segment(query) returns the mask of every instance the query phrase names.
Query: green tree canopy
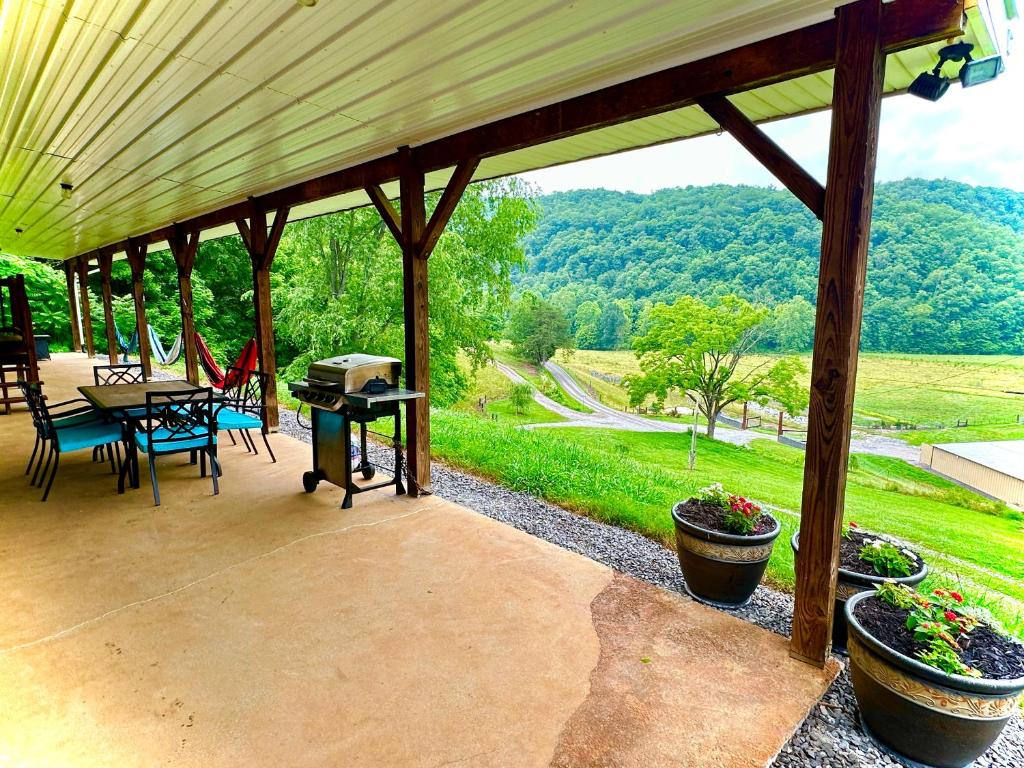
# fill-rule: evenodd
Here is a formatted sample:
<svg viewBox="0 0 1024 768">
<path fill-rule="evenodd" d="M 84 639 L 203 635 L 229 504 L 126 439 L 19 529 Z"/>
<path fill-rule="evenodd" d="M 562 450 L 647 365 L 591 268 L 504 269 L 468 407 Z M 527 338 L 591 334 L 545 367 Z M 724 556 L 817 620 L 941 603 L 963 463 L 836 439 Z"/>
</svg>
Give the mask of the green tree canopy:
<svg viewBox="0 0 1024 768">
<path fill-rule="evenodd" d="M 682 296 L 671 304 L 658 304 L 651 308 L 647 332 L 634 340 L 634 349 L 638 355 L 642 374 L 625 378 L 632 404 L 638 404 L 653 394 L 659 408 L 670 391 L 675 390 L 691 396 L 708 422 L 707 435 L 713 438 L 717 417 L 724 407 L 734 402 L 778 403 L 791 413 L 797 413 L 806 407 L 807 393 L 797 382 L 797 376 L 806 370 L 798 357 L 783 358 L 751 368 L 744 373 L 739 370 L 740 361 L 757 343 L 770 312 L 766 307 L 754 305 L 730 294 L 711 305 L 691 296 Z"/>
<path fill-rule="evenodd" d="M 539 365 L 550 359 L 559 348 L 571 347 L 572 341 L 568 320 L 561 310 L 531 293 L 526 293 L 516 302 L 511 311 L 506 331 L 506 337 L 511 341 L 517 352 L 527 359 Z"/>
</svg>

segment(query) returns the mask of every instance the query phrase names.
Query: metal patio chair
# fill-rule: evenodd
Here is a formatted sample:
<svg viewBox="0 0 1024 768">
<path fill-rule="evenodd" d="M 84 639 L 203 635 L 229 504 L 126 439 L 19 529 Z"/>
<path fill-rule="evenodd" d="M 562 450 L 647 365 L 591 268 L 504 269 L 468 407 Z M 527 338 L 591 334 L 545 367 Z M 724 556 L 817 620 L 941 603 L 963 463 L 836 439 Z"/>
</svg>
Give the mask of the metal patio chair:
<svg viewBox="0 0 1024 768">
<path fill-rule="evenodd" d="M 93 366 L 95 386 L 101 386 L 122 384 L 145 383 L 147 379 L 143 366 L 139 363 L 131 363 L 127 364 L 103 365 Z"/>
<path fill-rule="evenodd" d="M 42 486 L 48 474 L 42 499 L 46 502 L 58 470 L 60 455 L 67 452 L 100 446 L 106 446 L 113 474 L 117 474 L 120 468 L 115 462 L 115 454 L 120 462 L 120 451 L 115 449 L 125 437 L 121 424 L 104 422 L 91 405 L 64 410 L 57 410 L 73 404 L 86 401 L 78 399 L 67 401 L 50 406 L 46 402 L 39 382 L 19 382 L 37 428 L 36 446 L 29 464 L 30 469 L 39 448 L 39 463 L 32 478 L 32 484 Z"/>
<path fill-rule="evenodd" d="M 225 396 L 217 412 L 217 429 L 226 430 L 234 442 L 233 429 L 238 431 L 248 451 L 259 454 L 249 430 L 258 429 L 272 461 L 276 464 L 276 458 L 269 443 L 265 420 L 267 411 L 266 402 L 266 392 L 269 385 L 269 375 L 262 372 L 233 367 L 228 367 L 225 377 L 226 384 L 224 392 Z"/>
<path fill-rule="evenodd" d="M 218 477 L 221 473 L 217 453 L 217 426 L 213 409 L 213 393 L 211 388 L 151 393 L 146 394 L 146 412 L 141 421 L 141 429 L 135 433 L 135 447 L 147 454 L 155 504 L 160 505 L 156 466 L 157 457 L 179 453 L 200 454 L 201 478 L 206 476 L 206 457 L 209 456 L 214 496 L 219 493 Z"/>
</svg>

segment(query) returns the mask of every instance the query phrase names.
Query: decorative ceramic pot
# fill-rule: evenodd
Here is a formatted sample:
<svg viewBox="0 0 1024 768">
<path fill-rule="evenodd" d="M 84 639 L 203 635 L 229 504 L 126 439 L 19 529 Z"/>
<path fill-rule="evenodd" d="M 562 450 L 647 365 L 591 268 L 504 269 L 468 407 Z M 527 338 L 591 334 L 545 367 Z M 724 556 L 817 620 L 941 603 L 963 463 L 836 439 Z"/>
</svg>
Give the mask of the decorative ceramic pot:
<svg viewBox="0 0 1024 768">
<path fill-rule="evenodd" d="M 845 606 L 849 598 L 859 593 L 872 592 L 880 583 L 889 582 L 906 585 L 912 588 L 924 580 L 930 570 L 922 558 L 920 562 L 921 570 L 907 577 L 885 577 L 874 574 L 862 574 L 839 567 L 838 573 L 832 632 L 832 650 L 838 653 L 847 653 L 847 637 L 848 633 L 845 610 Z M 799 530 L 791 537 L 791 546 L 795 555 L 799 550 Z"/>
<path fill-rule="evenodd" d="M 867 633 L 855 616 L 855 606 L 875 593 L 863 592 L 850 597 L 844 610 L 849 628 L 849 651 L 852 681 L 864 729 L 882 747 L 919 764 L 944 768 L 960 768 L 969 764 L 988 749 L 1017 710 L 1024 687 L 1024 678 L 1009 680 L 981 679 L 948 674 L 889 648 Z"/>
<path fill-rule="evenodd" d="M 740 607 L 748 602 L 762 578 L 781 527 L 775 518 L 765 513 L 772 521 L 773 527 L 769 533 L 748 536 L 729 534 L 707 529 L 691 522 L 684 517 L 687 502 L 679 502 L 672 511 L 676 534 L 677 551 L 687 591 L 695 599 L 723 608 Z"/>
</svg>

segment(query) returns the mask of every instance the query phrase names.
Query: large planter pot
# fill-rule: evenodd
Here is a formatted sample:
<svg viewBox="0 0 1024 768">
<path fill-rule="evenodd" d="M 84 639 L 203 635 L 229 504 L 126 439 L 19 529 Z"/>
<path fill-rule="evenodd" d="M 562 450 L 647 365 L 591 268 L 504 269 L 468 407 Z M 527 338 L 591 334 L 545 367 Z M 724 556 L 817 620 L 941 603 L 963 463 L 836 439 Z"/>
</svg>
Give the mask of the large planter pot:
<svg viewBox="0 0 1024 768">
<path fill-rule="evenodd" d="M 891 649 L 868 634 L 855 615 L 856 604 L 874 594 L 865 592 L 854 595 L 846 602 L 845 613 L 849 628 L 849 651 L 852 681 L 864 729 L 880 746 L 919 764 L 944 768 L 961 768 L 983 754 L 994 742 L 1011 716 L 1017 711 L 1024 686 L 1024 678 L 1009 680 L 980 679 L 947 674 Z"/>
<path fill-rule="evenodd" d="M 679 502 L 672 511 L 676 534 L 677 551 L 687 591 L 694 598 L 722 608 L 736 608 L 748 602 L 763 576 L 775 541 L 781 529 L 777 520 L 769 515 L 775 527 L 768 533 L 749 536 L 736 535 L 709 530 L 693 523 L 682 517 L 686 502 Z"/>
<path fill-rule="evenodd" d="M 884 582 L 898 583 L 913 587 L 920 583 L 928 574 L 928 565 L 921 559 L 921 571 L 906 577 L 885 577 L 874 574 L 862 574 L 839 567 L 838 573 L 832 632 L 832 650 L 839 653 L 846 653 L 848 632 L 845 609 L 847 601 L 854 595 L 873 591 L 880 584 Z M 791 547 L 796 555 L 799 551 L 799 530 L 791 537 Z"/>
</svg>

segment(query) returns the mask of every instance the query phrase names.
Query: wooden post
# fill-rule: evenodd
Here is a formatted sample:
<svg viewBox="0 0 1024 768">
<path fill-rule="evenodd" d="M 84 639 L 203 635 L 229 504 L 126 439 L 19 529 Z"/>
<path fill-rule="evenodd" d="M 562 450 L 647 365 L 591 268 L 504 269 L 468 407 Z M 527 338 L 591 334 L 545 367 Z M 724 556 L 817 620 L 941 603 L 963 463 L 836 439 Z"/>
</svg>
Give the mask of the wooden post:
<svg viewBox="0 0 1024 768">
<path fill-rule="evenodd" d="M 254 203 L 248 224 L 244 219 L 235 220 L 238 230 L 251 258 L 253 275 L 255 335 L 260 370 L 269 376 L 268 386 L 265 395 L 267 409 L 265 415 L 267 430 L 277 431 L 279 424 L 279 413 L 276 376 L 276 355 L 274 339 L 270 271 L 290 211 L 287 207 L 279 208 L 275 214 L 273 224 L 268 229 L 266 213 Z"/>
<path fill-rule="evenodd" d="M 138 336 L 140 362 L 143 368 L 144 376 L 149 380 L 152 376 L 152 364 L 145 304 L 143 279 L 148 246 L 145 242 L 141 242 L 129 237 L 126 241 L 126 255 L 131 269 L 132 291 Z"/>
<path fill-rule="evenodd" d="M 112 269 L 112 253 L 108 250 L 102 250 L 98 253 L 97 262 L 99 267 L 101 282 L 101 289 L 109 364 L 114 365 L 119 363 L 118 347 L 112 307 L 111 275 Z"/>
<path fill-rule="evenodd" d="M 187 232 L 181 225 L 174 225 L 172 236 L 167 240 L 177 265 L 183 348 L 186 366 L 186 379 L 195 385 L 199 385 L 198 356 L 195 334 L 191 277 L 199 242 L 199 234 L 197 230 Z"/>
<path fill-rule="evenodd" d="M 796 564 L 797 581 L 791 647 L 791 656 L 822 666 L 829 655 L 845 489 L 874 186 L 874 177 L 885 58 L 881 45 L 882 0 L 861 0 L 839 8 L 832 122 L 822 238 L 800 532 L 801 545 Z"/>
<path fill-rule="evenodd" d="M 95 356 L 93 332 L 88 291 L 88 256 L 83 256 L 78 259 L 77 266 L 81 307 L 81 317 L 86 355 L 91 358 Z"/>
<path fill-rule="evenodd" d="M 777 436 L 782 437 L 784 433 L 784 427 L 783 423 L 784 413 L 785 412 L 780 409 L 778 417 Z"/>
<path fill-rule="evenodd" d="M 741 430 L 746 430 L 748 427 L 748 402 L 745 401 L 743 405 L 743 409 L 741 425 Z"/>
<path fill-rule="evenodd" d="M 72 347 L 75 352 L 82 352 L 82 342 L 79 321 L 79 315 L 78 304 L 75 293 L 75 275 L 77 268 L 77 259 L 70 259 L 63 263 L 66 280 L 69 311 L 69 318 L 71 329 Z"/>
<path fill-rule="evenodd" d="M 404 147 L 400 186 L 403 271 L 406 385 L 410 389 L 426 393 L 424 399 L 408 401 L 406 433 L 408 477 L 408 493 L 412 496 L 432 492 L 430 468 L 429 397 L 429 325 L 428 260 L 421 256 L 420 246 L 426 226 L 424 195 L 424 173 L 414 166 L 410 150 Z"/>
<path fill-rule="evenodd" d="M 401 247 L 403 256 L 403 297 L 404 307 L 406 387 L 425 393 L 425 399 L 409 401 L 406 412 L 407 418 L 406 436 L 409 494 L 413 496 L 431 492 L 430 467 L 429 400 L 429 281 L 428 258 L 438 241 L 479 163 L 479 157 L 468 157 L 458 163 L 428 222 L 426 218 L 424 198 L 424 172 L 416 166 L 410 148 L 403 147 L 398 150 L 401 160 L 401 215 L 397 214 L 378 185 L 366 184 L 365 191 Z"/>
</svg>

